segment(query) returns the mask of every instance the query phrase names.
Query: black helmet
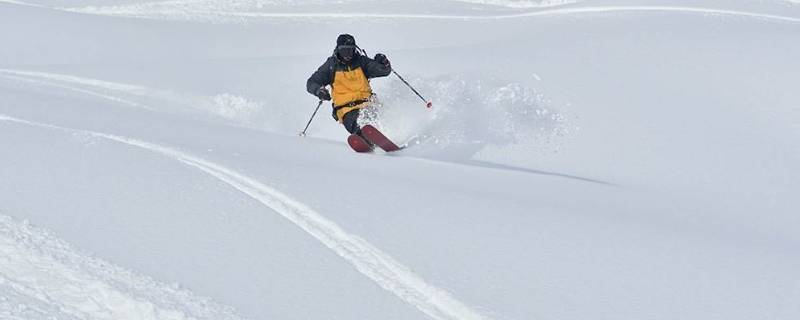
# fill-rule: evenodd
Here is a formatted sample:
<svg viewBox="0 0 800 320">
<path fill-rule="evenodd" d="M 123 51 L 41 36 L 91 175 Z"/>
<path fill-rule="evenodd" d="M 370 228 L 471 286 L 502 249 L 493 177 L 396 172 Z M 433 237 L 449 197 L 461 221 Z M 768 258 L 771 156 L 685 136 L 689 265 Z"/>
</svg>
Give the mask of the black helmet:
<svg viewBox="0 0 800 320">
<path fill-rule="evenodd" d="M 349 34 L 340 34 L 337 38 L 337 47 L 339 46 L 346 45 L 350 45 L 355 46 L 356 44 L 355 40 L 353 36 Z"/>
<path fill-rule="evenodd" d="M 349 34 L 342 34 L 337 37 L 337 44 L 335 52 L 342 61 L 346 62 L 350 62 L 356 54 L 356 44 L 355 40 L 353 36 Z"/>
</svg>

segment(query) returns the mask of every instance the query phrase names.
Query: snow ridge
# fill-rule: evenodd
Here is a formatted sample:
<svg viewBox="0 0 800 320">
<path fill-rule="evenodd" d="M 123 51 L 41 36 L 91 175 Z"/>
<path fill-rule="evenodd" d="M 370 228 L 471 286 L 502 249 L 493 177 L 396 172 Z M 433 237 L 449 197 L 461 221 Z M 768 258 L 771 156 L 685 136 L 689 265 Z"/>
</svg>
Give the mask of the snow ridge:
<svg viewBox="0 0 800 320">
<path fill-rule="evenodd" d="M 552 9 L 515 14 L 488 16 L 460 15 L 401 14 L 365 13 L 283 13 L 261 12 L 210 12 L 200 11 L 192 13 L 164 11 L 142 12 L 134 9 L 122 7 L 101 7 L 69 8 L 64 10 L 69 12 L 134 18 L 171 20 L 176 21 L 201 21 L 217 23 L 243 23 L 250 19 L 316 19 L 323 18 L 340 19 L 344 18 L 363 19 L 418 19 L 441 20 L 500 20 L 542 16 L 566 15 L 588 13 L 627 12 L 669 12 L 692 13 L 737 16 L 800 23 L 800 18 L 733 10 L 708 8 L 657 6 L 610 6 L 608 7 L 589 7 Z"/>
<path fill-rule="evenodd" d="M 591 7 L 585 7 L 563 8 L 500 16 L 494 17 L 503 19 L 553 15 L 562 15 L 588 13 L 621 12 L 666 12 L 691 13 L 707 15 L 736 16 L 796 23 L 800 22 L 800 18 L 780 15 L 734 10 L 701 7 L 667 6 L 613 6 Z"/>
<path fill-rule="evenodd" d="M 326 18 L 337 19 L 344 18 L 367 19 L 416 19 L 439 20 L 499 20 L 514 19 L 544 16 L 569 15 L 591 13 L 628 12 L 664 12 L 691 13 L 707 15 L 734 16 L 798 23 L 800 18 L 780 15 L 704 7 L 672 6 L 583 6 L 563 8 L 558 7 L 554 8 L 512 14 L 490 15 L 451 15 L 417 14 L 367 13 L 352 12 L 354 13 L 310 12 L 303 13 L 242 11 L 218 11 L 205 8 L 195 8 L 143 7 L 136 5 L 122 6 L 99 6 L 59 8 L 57 9 L 76 13 L 123 17 L 148 19 L 182 21 L 197 21 L 215 23 L 246 23 L 252 20 L 275 19 L 315 19 Z"/>
<path fill-rule="evenodd" d="M 418 14 L 368 13 L 350 12 L 346 13 L 324 12 L 306 12 L 298 13 L 261 11 L 269 8 L 270 2 L 256 1 L 190 1 L 180 0 L 176 1 L 148 2 L 135 4 L 73 7 L 47 7 L 51 9 L 84 14 L 162 20 L 244 24 L 263 19 L 322 19 L 326 18 L 391 19 L 473 20 L 499 20 L 543 16 L 565 15 L 589 13 L 630 12 L 666 12 L 691 13 L 707 15 L 736 16 L 796 23 L 800 23 L 800 18 L 773 14 L 695 6 L 665 6 L 661 5 L 645 6 L 628 5 L 606 6 L 584 6 L 578 1 L 565 0 L 521 1 L 499 0 L 453 0 L 459 2 L 492 5 L 531 11 L 509 14 L 491 15 L 452 15 Z M 13 0 L 0 0 L 7 3 L 45 8 L 45 6 Z M 800 0 L 783 0 L 795 4 Z"/>
<path fill-rule="evenodd" d="M 26 222 L 19 222 L 0 213 L 0 294 L 0 318 L 7 319 L 54 318 L 63 319 L 126 319 L 159 320 L 208 319 L 232 320 L 241 319 L 230 308 L 218 305 L 208 299 L 197 297 L 187 291 L 140 276 L 104 261 L 79 254 L 67 244 L 46 231 L 31 226 Z"/>
<path fill-rule="evenodd" d="M 338 255 L 353 265 L 358 271 L 372 280 L 380 286 L 434 319 L 440 320 L 455 319 L 487 319 L 461 302 L 452 297 L 449 293 L 430 284 L 405 266 L 360 237 L 351 234 L 304 204 L 261 182 L 223 166 L 177 150 L 151 143 L 125 137 L 91 131 L 72 129 L 34 122 L 0 115 L 0 121 L 4 121 L 70 132 L 76 132 L 114 141 L 158 153 L 196 168 L 212 176 L 244 193 L 280 214 L 317 239 Z"/>
</svg>

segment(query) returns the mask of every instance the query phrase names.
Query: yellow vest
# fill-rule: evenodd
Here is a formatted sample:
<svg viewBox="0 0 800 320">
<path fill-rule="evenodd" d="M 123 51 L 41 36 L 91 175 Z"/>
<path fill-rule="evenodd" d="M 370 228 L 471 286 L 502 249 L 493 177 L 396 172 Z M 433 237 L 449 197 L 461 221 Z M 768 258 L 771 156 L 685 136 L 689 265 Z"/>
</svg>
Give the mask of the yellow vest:
<svg viewBox="0 0 800 320">
<path fill-rule="evenodd" d="M 332 85 L 332 99 L 335 107 L 343 106 L 354 101 L 369 99 L 372 94 L 370 85 L 361 67 L 357 68 L 344 71 L 336 71 L 334 75 L 334 81 Z M 351 106 L 345 107 L 338 109 L 336 113 L 339 120 L 341 123 L 344 114 L 355 109 L 360 109 L 366 107 L 367 102 Z"/>
</svg>

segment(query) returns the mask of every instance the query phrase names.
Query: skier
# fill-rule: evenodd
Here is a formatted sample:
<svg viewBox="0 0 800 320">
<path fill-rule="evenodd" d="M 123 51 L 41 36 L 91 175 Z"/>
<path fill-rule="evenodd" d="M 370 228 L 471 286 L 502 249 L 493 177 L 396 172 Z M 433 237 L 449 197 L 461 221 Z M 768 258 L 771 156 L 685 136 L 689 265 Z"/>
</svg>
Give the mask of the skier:
<svg viewBox="0 0 800 320">
<path fill-rule="evenodd" d="M 361 136 L 361 128 L 357 122 L 360 110 L 372 104 L 373 93 L 368 79 L 388 76 L 392 71 L 390 62 L 384 54 L 378 53 L 371 59 L 361 54 L 353 36 L 349 34 L 342 34 L 337 37 L 336 46 L 333 53 L 310 77 L 307 81 L 307 91 L 321 100 L 332 100 L 334 119 L 342 123 L 346 130 L 352 134 Z M 331 86 L 332 93 L 326 88 L 327 84 Z"/>
</svg>

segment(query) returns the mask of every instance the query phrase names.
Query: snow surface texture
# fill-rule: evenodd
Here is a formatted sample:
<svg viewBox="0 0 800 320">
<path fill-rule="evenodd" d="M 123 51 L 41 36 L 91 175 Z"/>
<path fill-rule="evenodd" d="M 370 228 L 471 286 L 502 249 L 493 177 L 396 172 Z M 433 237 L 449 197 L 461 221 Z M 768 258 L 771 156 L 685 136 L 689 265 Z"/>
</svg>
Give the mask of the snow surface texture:
<svg viewBox="0 0 800 320">
<path fill-rule="evenodd" d="M 800 7 L 796 1 L 649 1 L 341 0 L 141 1 L 125 0 L 0 0 L 0 173 L 0 319 L 795 319 L 800 317 L 800 221 L 796 213 L 800 207 L 800 114 L 797 76 L 800 72 Z M 355 154 L 345 144 L 346 133 L 330 116 L 330 106 L 324 103 L 304 138 L 297 136 L 318 102 L 304 91 L 305 79 L 331 52 L 336 34 L 350 32 L 369 53 L 386 52 L 397 70 L 434 105 L 430 110 L 396 76 L 371 80 L 379 102 L 362 117 L 408 148 L 398 153 Z"/>
<path fill-rule="evenodd" d="M 98 259 L 82 255 L 48 232 L 31 226 L 26 222 L 19 222 L 0 214 L 0 248 L 3 258 L 0 268 L 0 291 L 3 295 L 0 314 L 5 319 L 43 319 L 57 316 L 71 319 L 240 319 L 227 308 L 219 306 L 203 298 L 199 298 L 190 293 L 175 286 L 159 283 Z"/>
</svg>

